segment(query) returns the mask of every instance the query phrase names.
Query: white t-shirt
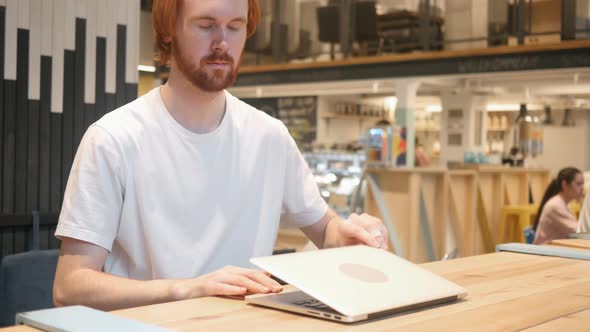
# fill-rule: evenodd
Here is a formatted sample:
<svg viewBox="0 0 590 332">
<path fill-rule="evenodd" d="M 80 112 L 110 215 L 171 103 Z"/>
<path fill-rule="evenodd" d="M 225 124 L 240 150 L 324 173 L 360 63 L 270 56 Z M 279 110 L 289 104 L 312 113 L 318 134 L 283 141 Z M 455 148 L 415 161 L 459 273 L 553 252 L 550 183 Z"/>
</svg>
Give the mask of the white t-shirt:
<svg viewBox="0 0 590 332">
<path fill-rule="evenodd" d="M 191 278 L 231 265 L 249 267 L 249 257 L 272 254 L 280 221 L 291 227 L 309 226 L 320 219 L 328 210 L 310 171 L 283 123 L 244 103 L 226 92 L 226 112 L 218 128 L 207 134 L 196 134 L 183 127 L 168 114 L 157 89 L 104 116 L 87 130 L 78 149 L 68 181 L 56 236 L 74 238 L 95 244 L 110 251 L 104 267 L 105 272 L 134 279 Z"/>
<path fill-rule="evenodd" d="M 578 222 L 575 217 L 571 213 L 566 203 L 560 194 L 556 194 L 546 202 L 543 208 L 535 235 L 534 244 L 545 244 L 550 242 L 550 240 L 567 238 L 569 233 L 575 233 Z"/>
</svg>

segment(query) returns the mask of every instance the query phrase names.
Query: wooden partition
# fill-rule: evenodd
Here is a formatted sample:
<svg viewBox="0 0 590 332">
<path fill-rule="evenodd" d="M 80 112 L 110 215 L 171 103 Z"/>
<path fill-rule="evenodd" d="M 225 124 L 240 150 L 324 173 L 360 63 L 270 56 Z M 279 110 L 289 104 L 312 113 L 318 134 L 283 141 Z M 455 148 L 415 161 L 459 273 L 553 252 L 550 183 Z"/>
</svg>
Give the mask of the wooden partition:
<svg viewBox="0 0 590 332">
<path fill-rule="evenodd" d="M 481 251 L 480 246 L 480 240 L 482 232 L 477 222 L 477 216 L 476 212 L 477 202 L 477 173 L 472 170 L 452 170 L 448 172 L 448 194 L 449 214 L 448 216 L 458 256 L 469 256 L 478 254 Z"/>
<path fill-rule="evenodd" d="M 447 169 L 441 168 L 409 169 L 405 168 L 395 169 L 375 169 L 367 170 L 366 176 L 374 177 L 378 188 L 368 185 L 366 194 L 364 211 L 393 223 L 394 235 L 401 246 L 396 250 L 394 243 L 390 243 L 391 249 L 401 256 L 415 262 L 424 262 L 437 260 L 443 257 L 445 253 L 445 237 L 448 219 L 446 218 L 448 206 L 447 199 L 448 182 Z M 379 208 L 376 195 L 381 196 L 387 208 L 388 217 L 383 216 Z"/>
<path fill-rule="evenodd" d="M 399 244 L 399 251 L 395 245 L 390 246 L 396 254 L 417 263 L 441 259 L 456 247 L 458 256 L 465 257 L 494 251 L 499 232 L 501 212 L 504 205 L 529 204 L 529 190 L 533 201 L 537 203 L 549 181 L 549 171 L 545 169 L 531 169 L 485 166 L 476 166 L 468 168 L 448 170 L 444 168 L 415 168 L 387 169 L 377 168 L 368 170 L 366 176 L 375 179 L 377 189 L 368 180 L 364 211 L 393 224 L 394 238 Z M 379 206 L 379 200 L 382 200 L 385 210 Z M 447 228 L 450 234 L 447 240 Z M 387 218 L 382 213 L 387 213 Z"/>
<path fill-rule="evenodd" d="M 478 216 L 481 216 L 480 222 L 485 222 L 489 227 L 490 237 L 486 238 L 485 231 L 482 235 L 482 242 L 476 253 L 491 252 L 499 240 L 499 233 L 501 218 L 502 207 L 506 205 L 523 205 L 531 203 L 540 203 L 543 193 L 549 182 L 550 171 L 548 169 L 532 168 L 513 168 L 486 166 L 475 166 L 474 168 L 478 175 L 478 194 L 481 198 L 481 203 L 478 207 Z"/>
</svg>

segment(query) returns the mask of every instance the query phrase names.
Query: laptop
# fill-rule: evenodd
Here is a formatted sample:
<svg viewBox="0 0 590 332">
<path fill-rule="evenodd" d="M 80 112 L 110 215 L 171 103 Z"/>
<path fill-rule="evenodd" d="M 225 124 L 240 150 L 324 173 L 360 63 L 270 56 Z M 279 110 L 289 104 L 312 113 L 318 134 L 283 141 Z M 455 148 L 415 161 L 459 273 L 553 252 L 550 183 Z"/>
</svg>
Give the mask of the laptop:
<svg viewBox="0 0 590 332">
<path fill-rule="evenodd" d="M 578 233 L 572 233 L 568 234 L 568 236 L 569 238 L 580 239 L 590 240 L 590 232 L 582 232 Z"/>
<path fill-rule="evenodd" d="M 125 318 L 109 313 L 83 306 L 71 306 L 54 308 L 18 313 L 16 316 L 16 324 L 19 325 L 25 324 L 44 331 L 53 332 L 93 332 L 116 331 L 153 332 L 166 332 L 170 330 L 157 326 Z"/>
<path fill-rule="evenodd" d="M 347 323 L 351 323 L 452 301 L 465 297 L 468 293 L 465 289 L 385 250 L 360 245 L 355 246 L 253 258 L 250 262 L 298 289 L 275 294 L 260 294 L 245 296 L 246 303 Z"/>
</svg>

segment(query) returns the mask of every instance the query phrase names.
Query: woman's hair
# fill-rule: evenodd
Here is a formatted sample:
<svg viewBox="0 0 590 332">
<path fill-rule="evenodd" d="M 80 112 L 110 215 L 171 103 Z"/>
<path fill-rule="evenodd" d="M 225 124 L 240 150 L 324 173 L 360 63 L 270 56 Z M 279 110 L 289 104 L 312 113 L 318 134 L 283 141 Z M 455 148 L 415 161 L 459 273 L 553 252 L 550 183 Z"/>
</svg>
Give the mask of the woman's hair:
<svg viewBox="0 0 590 332">
<path fill-rule="evenodd" d="M 572 167 L 567 167 L 560 170 L 556 178 L 551 181 L 545 192 L 538 210 L 535 220 L 533 228 L 536 232 L 538 225 L 539 221 L 544 207 L 547 201 L 559 193 L 562 189 L 562 184 L 564 180 L 567 184 L 571 184 L 577 174 L 582 173 L 579 169 Z"/>
<path fill-rule="evenodd" d="M 162 65 L 168 65 L 171 55 L 171 39 L 175 34 L 176 23 L 180 8 L 181 0 L 154 0 L 152 8 L 153 22 L 154 37 L 157 49 L 154 59 Z M 256 30 L 260 17 L 260 13 L 259 0 L 248 0 L 247 37 L 252 36 Z"/>
</svg>

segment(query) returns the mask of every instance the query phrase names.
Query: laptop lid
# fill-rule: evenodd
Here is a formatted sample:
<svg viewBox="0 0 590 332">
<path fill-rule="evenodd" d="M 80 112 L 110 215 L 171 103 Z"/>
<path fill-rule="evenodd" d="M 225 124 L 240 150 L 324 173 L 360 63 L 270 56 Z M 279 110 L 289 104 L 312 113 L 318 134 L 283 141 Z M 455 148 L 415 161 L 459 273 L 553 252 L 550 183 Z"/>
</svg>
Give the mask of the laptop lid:
<svg viewBox="0 0 590 332">
<path fill-rule="evenodd" d="M 590 232 L 582 232 L 578 233 L 572 233 L 568 234 L 569 239 L 570 238 L 579 239 L 590 240 Z"/>
<path fill-rule="evenodd" d="M 45 331 L 54 332 L 94 332 L 117 331 L 152 332 L 166 332 L 170 330 L 157 326 L 121 317 L 113 314 L 83 306 L 68 306 L 18 313 L 16 316 L 16 324 L 25 324 Z"/>
<path fill-rule="evenodd" d="M 301 290 L 345 315 L 352 316 L 375 313 L 455 296 L 462 297 L 468 293 L 465 289 L 385 250 L 360 245 L 355 246 L 262 257 L 252 258 L 250 262 Z"/>
</svg>

